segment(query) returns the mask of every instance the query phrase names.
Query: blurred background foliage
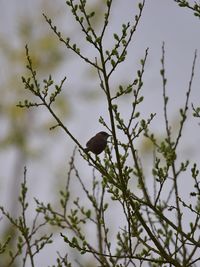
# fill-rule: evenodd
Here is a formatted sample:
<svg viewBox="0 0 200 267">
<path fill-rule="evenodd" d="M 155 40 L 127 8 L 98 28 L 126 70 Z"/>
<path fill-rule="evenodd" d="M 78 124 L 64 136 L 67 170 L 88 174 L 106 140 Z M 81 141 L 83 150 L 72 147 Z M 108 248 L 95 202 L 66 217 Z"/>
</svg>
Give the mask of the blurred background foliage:
<svg viewBox="0 0 200 267">
<path fill-rule="evenodd" d="M 76 37 L 76 32 L 73 24 L 69 24 L 70 20 L 66 20 L 67 9 L 64 1 L 54 1 L 42 0 L 28 1 L 24 0 L 20 2 L 13 0 L 9 3 L 3 0 L 0 4 L 0 83 L 0 123 L 1 127 L 0 136 L 0 160 L 1 164 L 0 181 L 0 201 L 13 217 L 19 216 L 19 206 L 18 199 L 24 166 L 30 162 L 37 171 L 33 171 L 34 175 L 40 173 L 40 177 L 34 177 L 34 181 L 31 181 L 30 191 L 37 190 L 39 185 L 38 196 L 41 192 L 45 200 L 45 192 L 52 192 L 60 188 L 60 183 L 65 179 L 66 165 L 73 147 L 63 154 L 63 158 L 51 164 L 55 159 L 56 151 L 52 152 L 56 144 L 60 143 L 59 147 L 64 149 L 63 142 L 59 139 L 60 135 L 59 131 L 54 130 L 52 135 L 48 129 L 55 124 L 52 117 L 41 108 L 25 110 L 16 106 L 20 100 L 27 99 L 34 101 L 33 96 L 29 94 L 24 89 L 20 78 L 27 75 L 25 51 L 25 45 L 28 44 L 30 49 L 31 59 L 40 82 L 51 74 L 53 79 L 59 83 L 61 78 L 68 74 L 62 69 L 70 64 L 74 60 L 68 53 L 67 49 L 62 46 L 49 28 L 42 15 L 43 11 L 46 14 L 59 25 L 65 34 Z M 69 95 L 63 91 L 62 96 L 58 97 L 54 107 L 60 119 L 65 121 L 70 119 L 73 115 L 73 105 L 71 105 Z M 1 226 L 0 235 L 0 242 L 4 242 L 8 236 L 12 236 L 9 246 L 12 251 L 16 244 L 17 236 L 16 230 L 3 218 L 0 222 Z M 103 11 L 103 4 L 99 1 L 91 1 L 89 8 L 98 10 L 94 23 L 97 28 Z M 89 97 L 96 98 L 95 94 L 88 94 L 87 89 L 85 94 L 81 91 L 80 96 L 86 103 Z M 5 267 L 8 263 L 8 256 L 3 254 L 0 259 L 0 267 Z M 46 181 L 40 182 L 44 175 L 49 179 L 49 183 L 45 185 Z M 34 208 L 30 213 L 30 222 L 34 217 Z M 91 78 L 94 74 L 88 68 L 87 73 Z M 44 165 L 49 167 L 47 171 L 42 171 Z M 22 266 L 16 263 L 11 266 Z M 86 266 L 93 266 L 89 262 Z M 70 94 L 73 95 L 73 90 L 70 90 Z"/>
<path fill-rule="evenodd" d="M 26 75 L 25 62 L 25 51 L 24 47 L 27 42 L 31 45 L 32 57 L 33 63 L 38 71 L 38 74 L 42 77 L 56 71 L 59 67 L 64 59 L 63 52 L 57 44 L 56 40 L 46 28 L 43 20 L 41 16 L 41 10 L 45 3 L 45 8 L 52 16 L 56 16 L 56 12 L 55 5 L 50 5 L 45 1 L 40 1 L 39 5 L 30 13 L 26 12 L 26 5 L 24 0 L 24 6 L 15 4 L 13 23 L 4 17 L 1 17 L 0 52 L 1 61 L 0 82 L 0 91 L 1 95 L 0 102 L 0 121 L 1 125 L 0 142 L 0 160 L 5 163 L 1 166 L 0 184 L 1 200 L 8 206 L 11 216 L 17 217 L 19 210 L 19 204 L 16 200 L 19 193 L 19 188 L 21 181 L 21 175 L 23 167 L 27 164 L 28 160 L 41 160 L 41 152 L 44 148 L 45 142 L 39 142 L 37 146 L 30 140 L 39 133 L 46 136 L 47 125 L 51 123 L 51 119 L 47 117 L 46 124 L 41 124 L 41 111 L 31 110 L 26 111 L 16 107 L 17 102 L 24 96 L 24 90 L 22 90 L 21 76 Z M 5 238 L 12 236 L 10 244 L 10 250 L 15 242 L 16 230 L 8 223 L 4 219 L 1 223 L 1 235 Z M 62 104 L 64 100 L 60 99 L 59 107 L 61 116 L 69 116 L 69 105 L 66 101 Z M 7 266 L 7 256 L 1 256 L 0 266 Z M 14 150 L 14 156 L 10 155 Z M 5 190 L 7 186 L 10 190 Z"/>
<path fill-rule="evenodd" d="M 28 151 L 27 147 L 30 142 L 26 142 L 26 135 L 33 130 L 29 128 L 35 126 L 34 116 L 31 109 L 28 113 L 16 106 L 17 102 L 24 96 L 24 90 L 22 90 L 21 76 L 26 74 L 25 63 L 26 65 L 25 52 L 25 44 L 30 44 L 31 48 L 31 57 L 38 74 L 41 78 L 58 70 L 64 58 L 63 50 L 58 45 L 57 41 L 47 28 L 41 15 L 41 8 L 33 10 L 34 12 L 29 15 L 25 13 L 21 18 L 17 20 L 18 13 L 20 9 L 16 7 L 16 22 L 19 23 L 15 25 L 14 36 L 9 36 L 1 33 L 0 46 L 0 51 L 3 62 L 1 70 L 1 75 L 3 78 L 0 85 L 1 91 L 1 120 L 7 123 L 6 130 L 1 138 L 1 143 L 0 141 L 1 148 L 6 148 L 7 146 L 14 145 L 26 152 Z M 64 116 L 69 115 L 68 105 L 65 101 L 65 105 L 58 105 L 62 108 L 62 112 Z M 47 5 L 46 10 L 53 16 L 53 6 Z M 32 123 L 27 126 L 31 119 Z M 45 4 L 42 1 L 41 5 Z M 37 122 L 39 119 L 37 115 Z"/>
<path fill-rule="evenodd" d="M 81 34 L 77 34 L 77 25 L 72 23 L 72 16 L 66 7 L 65 1 L 33 0 L 10 1 L 2 0 L 0 4 L 0 109 L 0 123 L 1 127 L 0 134 L 0 201 L 14 217 L 19 214 L 18 197 L 25 164 L 31 170 L 30 180 L 30 200 L 36 193 L 43 199 L 51 197 L 56 204 L 56 192 L 66 176 L 67 163 L 73 149 L 72 144 L 59 130 L 49 131 L 54 122 L 49 114 L 41 108 L 25 110 L 15 106 L 19 101 L 27 98 L 34 101 L 31 95 L 24 90 L 21 80 L 21 76 L 26 76 L 25 44 L 29 45 L 31 58 L 40 81 L 52 74 L 52 78 L 59 83 L 64 76 L 68 76 L 68 70 L 72 75 L 67 82 L 66 89 L 55 103 L 55 108 L 60 118 L 65 122 L 69 123 L 73 120 L 75 130 L 78 137 L 87 138 L 94 133 L 98 123 L 91 123 L 90 118 L 83 119 L 85 109 L 82 110 L 82 105 L 88 106 L 88 101 L 99 100 L 101 90 L 93 90 L 93 86 L 96 86 L 97 75 L 92 68 L 87 66 L 81 70 L 74 60 L 73 56 L 56 38 L 43 18 L 42 13 L 46 14 L 60 27 L 60 31 L 69 36 L 80 44 L 82 49 L 87 53 Z M 134 44 L 141 48 L 138 54 L 130 53 L 130 62 L 136 69 L 124 68 L 121 75 L 117 74 L 115 84 L 119 78 L 122 85 L 127 83 L 125 75 L 136 71 L 140 57 L 142 57 L 147 45 L 144 40 L 140 40 Z M 90 0 L 88 9 L 97 10 L 93 26 L 98 30 L 102 25 L 105 1 Z M 2 242 L 8 235 L 17 236 L 14 229 L 3 218 L 0 222 L 0 241 Z M 148 72 L 150 68 L 147 63 L 148 88 L 159 88 L 155 81 L 155 72 Z M 140 143 L 141 153 L 148 156 L 152 148 L 149 142 Z M 105 104 L 94 102 L 87 109 L 91 114 L 99 108 L 103 109 Z M 152 99 L 152 106 L 155 106 L 153 90 L 145 92 L 150 95 L 148 106 Z M 6 267 L 7 258 L 0 257 L 0 267 Z M 77 110 L 83 115 L 79 118 L 73 116 Z M 11 250 L 15 243 L 15 238 L 12 238 L 13 242 L 9 242 Z M 89 124 L 92 128 L 91 132 L 85 130 Z M 92 263 L 87 262 L 84 266 L 93 267 Z M 158 48 L 155 47 L 157 58 L 159 58 Z M 83 71 L 82 76 L 76 75 L 78 71 Z M 176 127 L 178 119 L 176 117 L 173 123 Z M 30 221 L 34 212 L 34 207 L 30 214 Z M 118 89 L 113 82 L 113 91 Z M 160 40 L 156 40 L 158 47 L 161 43 Z M 161 26 L 158 30 L 165 34 Z M 156 106 L 161 104 L 156 98 Z M 151 36 L 154 31 L 147 31 Z M 10 6 L 4 12 L 5 6 Z M 126 98 L 124 112 L 126 113 Z M 123 18 L 124 22 L 129 19 Z M 159 68 L 155 71 L 160 73 Z M 84 80 L 79 80 L 81 76 Z M 149 47 L 149 39 L 147 42 Z"/>
</svg>

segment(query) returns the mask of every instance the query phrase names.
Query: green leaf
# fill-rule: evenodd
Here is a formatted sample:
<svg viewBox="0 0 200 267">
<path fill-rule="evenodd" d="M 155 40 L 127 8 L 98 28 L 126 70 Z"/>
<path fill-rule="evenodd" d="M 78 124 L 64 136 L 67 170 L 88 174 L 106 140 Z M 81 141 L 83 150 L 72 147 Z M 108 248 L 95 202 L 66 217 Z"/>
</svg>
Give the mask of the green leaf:
<svg viewBox="0 0 200 267">
<path fill-rule="evenodd" d="M 119 38 L 117 34 L 115 32 L 113 35 L 115 40 L 119 41 Z"/>
</svg>

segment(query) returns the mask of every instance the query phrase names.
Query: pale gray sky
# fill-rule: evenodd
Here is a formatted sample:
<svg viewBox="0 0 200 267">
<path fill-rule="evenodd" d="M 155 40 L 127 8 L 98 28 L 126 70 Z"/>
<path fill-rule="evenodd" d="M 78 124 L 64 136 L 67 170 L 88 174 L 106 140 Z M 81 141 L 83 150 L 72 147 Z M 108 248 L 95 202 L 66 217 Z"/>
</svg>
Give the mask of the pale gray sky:
<svg viewBox="0 0 200 267">
<path fill-rule="evenodd" d="M 166 44 L 166 73 L 168 80 L 168 92 L 171 97 L 169 108 L 170 118 L 173 123 L 178 119 L 178 110 L 184 103 L 186 90 L 187 90 L 191 72 L 191 68 L 195 49 L 200 50 L 200 20 L 194 16 L 190 10 L 181 8 L 172 0 L 146 0 L 146 6 L 137 30 L 134 40 L 129 49 L 128 59 L 127 63 L 121 65 L 113 76 L 112 84 L 113 88 L 117 88 L 118 84 L 131 81 L 137 71 L 139 60 L 143 57 L 145 49 L 149 46 L 149 52 L 144 79 L 144 84 L 143 93 L 145 100 L 142 106 L 142 112 L 146 118 L 150 112 L 156 112 L 157 116 L 153 122 L 152 127 L 156 132 L 161 134 L 164 132 L 162 102 L 162 86 L 160 74 L 161 65 L 160 61 L 161 55 L 161 47 L 163 40 Z M 99 89 L 99 82 L 88 74 L 88 67 L 77 58 L 71 61 L 66 59 L 66 63 L 62 67 L 59 72 L 54 74 L 57 78 L 61 79 L 66 75 L 68 79 L 63 95 L 69 98 L 72 110 L 72 117 L 64 122 L 80 141 L 84 145 L 88 139 L 102 128 L 98 121 L 100 115 L 105 117 L 108 122 L 108 117 L 107 109 L 102 91 L 99 94 L 101 99 L 88 100 L 83 96 L 85 89 L 89 94 Z M 53 192 L 51 183 L 56 184 L 54 179 L 48 171 L 51 164 L 55 168 L 60 165 L 60 161 L 66 162 L 71 154 L 73 144 L 71 140 L 63 134 L 59 135 L 59 140 L 55 142 L 54 134 L 51 131 L 52 141 L 50 155 L 45 155 L 46 160 L 41 166 L 40 162 L 28 162 L 28 166 L 29 183 L 32 184 L 31 190 L 31 195 L 49 201 L 49 195 Z M 21 19 L 24 14 L 31 16 L 31 12 L 44 12 L 38 9 L 40 1 L 32 0 L 1 0 L 0 5 L 0 34 L 5 34 L 10 41 L 18 43 L 16 33 L 17 22 Z M 136 6 L 132 0 L 115 0 L 111 14 L 111 25 L 110 32 L 107 33 L 106 44 L 108 47 L 113 38 L 112 32 L 121 32 L 118 28 L 122 22 L 127 22 L 134 17 L 136 10 Z M 198 159 L 198 155 L 200 139 L 198 121 L 191 117 L 184 131 L 185 135 L 181 152 L 184 152 L 186 157 Z M 196 67 L 191 101 L 200 106 L 200 60 L 198 56 Z M 5 177 L 10 175 L 15 159 L 15 154 L 11 152 L 5 157 L 0 155 L 0 165 Z M 56 256 L 55 247 L 52 246 L 52 251 L 46 255 L 39 256 L 38 261 L 42 266 L 53 265 Z M 5 194 L 1 194 L 1 201 L 5 202 L 8 201 L 9 189 L 9 185 L 5 184 L 5 180 L 0 183 Z M 71 30 L 72 37 L 84 47 L 82 51 L 91 56 L 90 49 L 82 44 L 79 34 Z M 57 11 L 64 14 L 65 0 L 55 0 Z M 71 16 L 64 15 L 63 23 L 58 19 L 61 28 L 65 29 L 65 22 L 70 29 L 71 21 Z M 128 102 L 126 98 L 121 103 L 121 109 L 124 115 L 129 114 Z M 84 173 L 88 170 L 85 163 L 80 163 Z M 4 69 L 0 60 L 0 70 Z"/>
</svg>

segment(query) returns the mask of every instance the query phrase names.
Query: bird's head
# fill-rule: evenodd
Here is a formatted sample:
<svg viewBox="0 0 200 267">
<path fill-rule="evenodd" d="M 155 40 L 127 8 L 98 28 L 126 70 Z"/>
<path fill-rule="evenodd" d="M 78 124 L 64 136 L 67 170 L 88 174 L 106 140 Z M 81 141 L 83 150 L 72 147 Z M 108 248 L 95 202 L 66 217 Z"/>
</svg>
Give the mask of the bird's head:
<svg viewBox="0 0 200 267">
<path fill-rule="evenodd" d="M 103 139 L 108 140 L 106 139 L 110 136 L 112 136 L 106 132 L 102 131 L 97 134 L 97 135 L 102 137 Z"/>
</svg>

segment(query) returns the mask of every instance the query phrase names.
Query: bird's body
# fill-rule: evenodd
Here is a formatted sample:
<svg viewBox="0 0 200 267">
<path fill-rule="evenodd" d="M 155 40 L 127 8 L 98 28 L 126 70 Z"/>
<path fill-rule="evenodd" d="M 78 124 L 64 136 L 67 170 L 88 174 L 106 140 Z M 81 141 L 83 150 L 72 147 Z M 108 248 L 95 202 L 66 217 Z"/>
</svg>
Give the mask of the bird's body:
<svg viewBox="0 0 200 267">
<path fill-rule="evenodd" d="M 106 148 L 107 144 L 107 139 L 110 135 L 107 133 L 102 131 L 102 132 L 97 133 L 94 137 L 93 137 L 86 143 L 86 147 L 85 151 L 88 152 L 90 151 L 97 155 L 101 153 Z"/>
</svg>

